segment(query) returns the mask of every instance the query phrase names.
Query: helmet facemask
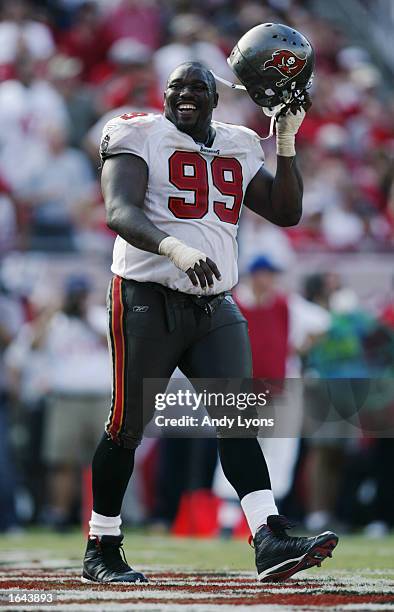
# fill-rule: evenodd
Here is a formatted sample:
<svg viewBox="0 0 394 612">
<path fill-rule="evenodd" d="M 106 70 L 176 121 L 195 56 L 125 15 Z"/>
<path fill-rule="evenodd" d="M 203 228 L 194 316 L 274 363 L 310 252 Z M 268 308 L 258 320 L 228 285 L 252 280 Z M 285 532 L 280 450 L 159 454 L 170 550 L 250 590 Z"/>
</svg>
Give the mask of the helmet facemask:
<svg viewBox="0 0 394 612">
<path fill-rule="evenodd" d="M 277 116 L 282 113 L 285 114 L 290 107 L 291 106 L 297 106 L 297 101 L 300 107 L 303 101 L 304 93 L 311 87 L 313 79 L 313 73 L 310 79 L 305 88 L 301 89 L 293 89 L 292 91 L 284 90 L 278 95 L 272 98 L 272 102 L 278 101 L 278 104 L 266 105 L 260 105 L 265 115 L 270 116 Z"/>
</svg>

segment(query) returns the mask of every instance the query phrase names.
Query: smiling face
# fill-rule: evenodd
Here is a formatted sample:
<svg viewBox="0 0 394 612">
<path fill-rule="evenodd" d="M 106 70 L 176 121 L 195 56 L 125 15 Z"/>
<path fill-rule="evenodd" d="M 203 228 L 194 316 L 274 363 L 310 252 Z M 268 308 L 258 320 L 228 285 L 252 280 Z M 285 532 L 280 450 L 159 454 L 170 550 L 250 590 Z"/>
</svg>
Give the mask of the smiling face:
<svg viewBox="0 0 394 612">
<path fill-rule="evenodd" d="M 218 96 L 213 75 L 203 66 L 197 63 L 187 63 L 180 66 L 173 71 L 169 77 L 164 95 L 164 114 L 179 130 L 188 134 L 194 139 L 204 143 L 208 138 L 213 109 L 217 106 Z"/>
</svg>

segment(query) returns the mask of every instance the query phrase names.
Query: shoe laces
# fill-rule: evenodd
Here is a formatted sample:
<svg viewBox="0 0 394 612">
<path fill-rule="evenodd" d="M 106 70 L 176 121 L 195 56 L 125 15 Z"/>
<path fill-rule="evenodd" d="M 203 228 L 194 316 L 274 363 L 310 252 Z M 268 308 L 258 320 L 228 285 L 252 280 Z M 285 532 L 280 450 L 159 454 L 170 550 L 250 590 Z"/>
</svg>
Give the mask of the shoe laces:
<svg viewBox="0 0 394 612">
<path fill-rule="evenodd" d="M 289 536 L 285 531 L 292 528 L 296 525 L 291 522 L 283 515 L 272 515 L 267 518 L 267 526 L 276 540 L 278 546 L 282 553 L 290 553 L 288 554 L 301 553 L 305 552 L 305 547 L 308 543 L 308 538 L 301 536 Z"/>
<path fill-rule="evenodd" d="M 101 544 L 101 550 L 105 561 L 110 568 L 115 571 L 130 571 L 131 569 L 127 562 L 124 550 L 122 544 L 108 543 Z"/>
<path fill-rule="evenodd" d="M 266 524 L 267 528 L 277 537 L 286 539 L 291 537 L 287 535 L 286 530 L 294 527 L 296 523 L 293 523 L 283 515 L 271 515 L 267 517 L 267 522 Z M 254 539 L 251 534 L 248 539 L 248 542 L 251 547 L 254 548 Z M 259 529 L 265 525 L 261 525 L 258 529 Z"/>
<path fill-rule="evenodd" d="M 274 535 L 290 537 L 285 533 L 285 531 L 292 528 L 296 525 L 293 523 L 283 515 L 271 515 L 267 517 L 267 525 Z"/>
</svg>

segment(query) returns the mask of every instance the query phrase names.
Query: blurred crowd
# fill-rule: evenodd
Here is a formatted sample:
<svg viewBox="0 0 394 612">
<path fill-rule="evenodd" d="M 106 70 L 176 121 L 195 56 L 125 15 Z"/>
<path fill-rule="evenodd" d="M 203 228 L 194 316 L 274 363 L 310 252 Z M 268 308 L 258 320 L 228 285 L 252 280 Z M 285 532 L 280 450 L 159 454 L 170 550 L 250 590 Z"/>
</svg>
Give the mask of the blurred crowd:
<svg viewBox="0 0 394 612">
<path fill-rule="evenodd" d="M 0 125 L 1 253 L 11 248 L 52 250 L 105 251 L 112 247 L 103 220 L 101 196 L 98 187 L 98 164 L 97 151 L 103 116 L 107 118 L 127 109 L 160 111 L 167 76 L 176 65 L 188 59 L 207 61 L 214 72 L 225 78 L 233 78 L 225 61 L 234 44 L 245 31 L 261 22 L 280 21 L 292 24 L 308 36 L 316 49 L 317 63 L 312 91 L 313 106 L 298 136 L 298 150 L 305 183 L 305 209 L 303 221 L 297 229 L 282 232 L 295 251 L 343 250 L 384 251 L 393 249 L 393 171 L 394 99 L 386 87 L 384 78 L 369 56 L 367 50 L 353 45 L 337 27 L 312 15 L 307 2 L 268 0 L 264 1 L 240 0 L 230 3 L 223 0 L 164 2 L 157 0 L 112 0 L 108 2 L 69 0 L 38 1 L 4 0 L 1 4 L 0 41 Z M 216 112 L 216 119 L 247 125 L 263 136 L 267 131 L 267 119 L 246 95 L 219 85 L 221 101 Z M 273 161 L 273 142 L 265 143 L 268 167 Z"/>
<path fill-rule="evenodd" d="M 203 61 L 219 76 L 233 80 L 225 59 L 242 33 L 259 23 L 273 21 L 294 25 L 312 41 L 318 59 L 311 91 L 313 106 L 297 137 L 298 158 L 304 180 L 304 216 L 297 228 L 279 229 L 247 212 L 242 215 L 239 240 L 241 281 L 235 296 L 250 325 L 255 374 L 262 377 L 357 378 L 392 377 L 394 357 L 394 288 L 384 287 L 372 306 L 361 303 L 351 282 L 330 269 L 304 277 L 294 291 L 282 279 L 305 256 L 331 254 L 392 254 L 394 250 L 394 96 L 365 48 L 357 47 L 337 25 L 321 19 L 310 10 L 313 1 L 293 0 L 109 0 L 3 0 L 0 4 L 0 350 L 0 531 L 16 529 L 25 523 L 38 522 L 62 529 L 79 520 L 81 467 L 87 467 L 108 410 L 110 389 L 103 285 L 108 278 L 114 236 L 106 226 L 99 180 L 99 145 L 102 127 L 108 119 L 127 110 L 160 112 L 167 75 L 179 63 L 192 59 Z M 283 458 L 277 493 L 284 509 L 314 530 L 334 519 L 349 527 L 368 525 L 372 534 L 394 525 L 394 498 L 390 491 L 389 467 L 394 457 L 392 439 L 359 439 L 335 430 L 329 440 L 300 441 L 304 425 L 301 418 L 294 439 L 271 444 L 272 470 L 278 469 L 278 456 Z M 196 441 L 147 441 L 140 450 L 137 474 L 128 502 L 130 520 L 168 528 L 176 521 L 185 493 L 191 489 L 214 490 L 223 501 L 218 527 L 231 531 L 236 523 L 231 492 L 224 491 L 210 442 L 203 450 Z M 220 100 L 215 119 L 249 126 L 265 137 L 270 121 L 247 96 L 218 84 Z M 36 271 L 43 261 L 73 258 L 74 267 L 47 275 Z M 299 407 L 325 404 L 311 382 L 295 402 Z M 103 279 L 98 288 L 84 269 L 84 262 L 96 257 Z M 267 167 L 275 169 L 274 141 L 263 141 Z M 170 487 L 165 477 L 173 461 L 179 467 L 179 477 Z M 392 391 L 375 406 L 378 412 L 393 404 Z M 205 465 L 197 476 L 191 468 L 197 456 Z"/>
</svg>

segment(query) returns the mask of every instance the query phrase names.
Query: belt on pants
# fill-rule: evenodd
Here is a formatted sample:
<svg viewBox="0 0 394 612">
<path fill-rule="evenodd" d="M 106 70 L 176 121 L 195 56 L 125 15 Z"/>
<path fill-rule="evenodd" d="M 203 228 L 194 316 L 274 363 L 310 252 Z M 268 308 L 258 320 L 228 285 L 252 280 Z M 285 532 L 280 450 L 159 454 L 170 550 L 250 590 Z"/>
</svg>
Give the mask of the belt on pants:
<svg viewBox="0 0 394 612">
<path fill-rule="evenodd" d="M 175 306 L 187 306 L 191 302 L 198 307 L 202 309 L 207 316 L 211 317 L 215 312 L 227 295 L 231 295 L 231 291 L 227 291 L 211 296 L 199 296 L 192 294 L 183 293 L 166 287 L 157 283 L 149 282 L 142 283 L 143 284 L 157 291 L 163 296 L 167 323 L 169 332 L 173 332 L 175 330 L 176 324 L 175 314 L 173 308 Z"/>
</svg>

